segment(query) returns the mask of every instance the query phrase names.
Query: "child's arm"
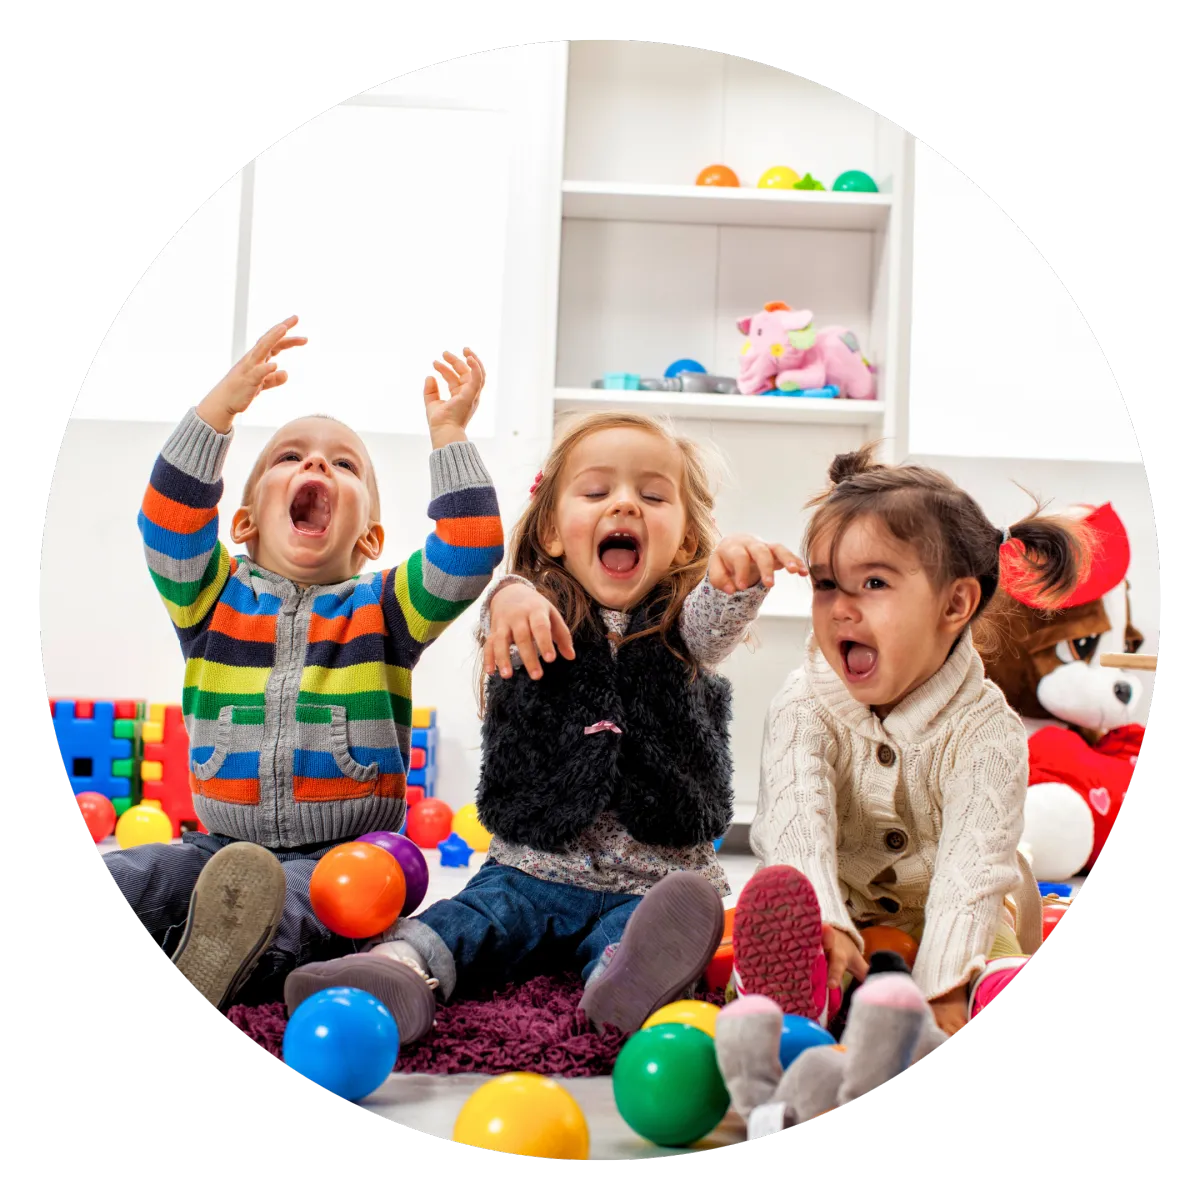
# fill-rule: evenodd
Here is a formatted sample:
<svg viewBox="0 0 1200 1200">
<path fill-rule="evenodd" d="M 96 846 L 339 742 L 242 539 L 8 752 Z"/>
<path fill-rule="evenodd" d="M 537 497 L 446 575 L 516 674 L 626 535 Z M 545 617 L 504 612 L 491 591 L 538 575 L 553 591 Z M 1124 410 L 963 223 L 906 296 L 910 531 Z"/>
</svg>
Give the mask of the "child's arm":
<svg viewBox="0 0 1200 1200">
<path fill-rule="evenodd" d="M 924 927 L 913 974 L 925 995 L 932 1000 L 953 995 L 955 1003 L 962 1001 L 961 1018 L 965 1021 L 965 989 L 976 972 L 983 967 L 1000 921 L 1004 897 L 1018 888 L 1021 878 L 1017 858 L 1028 772 L 1027 742 L 1018 717 L 998 706 L 961 730 L 942 781 L 942 826 L 925 913 Z"/>
<path fill-rule="evenodd" d="M 757 615 L 769 589 L 774 586 L 776 569 L 803 575 L 807 573 L 797 556 L 782 545 L 766 543 L 750 535 L 738 534 L 722 539 L 710 557 L 706 577 L 686 596 L 680 622 L 680 631 L 689 653 L 701 665 L 714 666 L 724 660 L 744 637 L 747 628 Z"/>
<path fill-rule="evenodd" d="M 232 438 L 232 425 L 235 415 L 245 410 L 261 391 L 286 382 L 287 374 L 271 358 L 282 350 L 306 343 L 306 338 L 285 336 L 298 320 L 294 316 L 269 330 L 193 410 L 189 410 L 155 461 L 138 520 L 149 570 L 184 648 L 211 613 L 230 574 L 230 556 L 218 538 L 218 504 L 222 494 L 221 469 Z"/>
<path fill-rule="evenodd" d="M 770 707 L 764 731 L 758 805 L 750 830 L 751 849 L 764 867 L 783 862 L 803 872 L 812 884 L 820 905 L 823 923 L 847 935 L 860 953 L 864 945 L 842 898 L 837 861 L 837 800 L 834 782 L 834 756 L 836 743 L 807 699 L 794 693 L 803 672 L 795 672 Z"/>
<path fill-rule="evenodd" d="M 430 375 L 425 382 L 424 399 L 433 450 L 430 459 L 432 499 L 427 512 L 436 525 L 421 549 L 415 550 L 402 565 L 382 572 L 383 613 L 388 634 L 400 665 L 410 669 L 423 652 L 485 589 L 503 554 L 503 534 L 495 488 L 477 450 L 467 439 L 466 426 L 477 408 L 485 376 L 483 366 L 471 350 L 465 349 L 466 362 L 447 352 L 435 368 L 449 384 L 449 400 L 441 400 L 436 379 Z"/>
</svg>

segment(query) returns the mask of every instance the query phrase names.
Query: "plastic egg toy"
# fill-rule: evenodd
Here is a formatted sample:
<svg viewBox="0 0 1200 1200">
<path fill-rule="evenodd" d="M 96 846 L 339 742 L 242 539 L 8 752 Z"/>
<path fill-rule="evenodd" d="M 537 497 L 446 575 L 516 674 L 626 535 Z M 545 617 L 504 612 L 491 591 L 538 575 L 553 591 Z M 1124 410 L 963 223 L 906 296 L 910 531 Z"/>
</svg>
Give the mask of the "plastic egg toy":
<svg viewBox="0 0 1200 1200">
<path fill-rule="evenodd" d="M 641 1027 L 645 1029 L 664 1024 L 681 1024 L 696 1028 L 714 1038 L 716 1034 L 716 1022 L 720 1009 L 715 1005 L 702 1001 L 685 999 L 668 1004 L 654 1012 Z"/>
<path fill-rule="evenodd" d="M 369 938 L 382 933 L 398 918 L 406 896 L 405 876 L 397 860 L 386 850 L 374 843 L 350 842 L 333 848 L 320 859 L 310 877 L 309 896 L 315 916 L 332 932 L 351 939 Z"/>
<path fill-rule="evenodd" d="M 117 820 L 115 828 L 117 841 L 121 849 L 152 843 L 170 843 L 172 839 L 172 828 L 171 821 L 162 810 L 160 801 L 144 800 L 140 804 L 130 808 Z"/>
<path fill-rule="evenodd" d="M 512 1154 L 559 1159 L 587 1159 L 589 1151 L 589 1132 L 583 1112 L 568 1090 L 554 1080 L 532 1073 L 520 1072 L 503 1075 L 484 1084 L 467 1099 L 455 1122 L 453 1140 L 458 1143 Z"/>
<path fill-rule="evenodd" d="M 773 166 L 763 173 L 758 182 L 758 188 L 783 189 L 793 189 L 796 183 L 800 182 L 800 176 L 792 168 L 784 166 Z"/>
</svg>

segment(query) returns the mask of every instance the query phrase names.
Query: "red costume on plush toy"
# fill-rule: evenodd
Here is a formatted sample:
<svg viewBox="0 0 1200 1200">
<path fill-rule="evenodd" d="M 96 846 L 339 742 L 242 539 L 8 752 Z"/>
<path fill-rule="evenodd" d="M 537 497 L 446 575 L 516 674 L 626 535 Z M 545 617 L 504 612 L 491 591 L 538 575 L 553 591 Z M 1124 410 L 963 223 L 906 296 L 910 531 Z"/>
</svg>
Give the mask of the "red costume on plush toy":
<svg viewBox="0 0 1200 1200">
<path fill-rule="evenodd" d="M 1038 607 L 1021 571 L 1019 556 L 1006 546 L 1001 550 L 1001 588 L 989 613 L 1002 635 L 985 659 L 988 673 L 1032 731 L 1029 740 L 1029 790 L 1026 807 L 1026 834 L 1038 878 L 1056 880 L 1091 868 L 1107 838 L 1128 790 L 1145 728 L 1128 720 L 1129 709 L 1140 694 L 1140 683 L 1127 672 L 1098 666 L 1102 642 L 1114 641 L 1112 648 L 1136 653 L 1143 639 L 1129 621 L 1126 575 L 1131 555 L 1127 532 L 1111 505 L 1073 511 L 1093 533 L 1094 547 L 1086 578 L 1052 613 Z M 1087 826 L 1071 793 L 1081 799 L 1091 817 L 1091 838 L 1087 843 Z"/>
</svg>

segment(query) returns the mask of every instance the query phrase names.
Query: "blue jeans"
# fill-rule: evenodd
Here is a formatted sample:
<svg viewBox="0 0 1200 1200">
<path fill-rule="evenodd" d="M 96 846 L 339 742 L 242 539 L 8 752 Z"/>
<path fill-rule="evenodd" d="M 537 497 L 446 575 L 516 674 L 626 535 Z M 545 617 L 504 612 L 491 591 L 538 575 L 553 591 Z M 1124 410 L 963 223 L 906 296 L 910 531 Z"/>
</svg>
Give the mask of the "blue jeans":
<svg viewBox="0 0 1200 1200">
<path fill-rule="evenodd" d="M 107 853 L 103 859 L 117 885 L 150 934 L 169 955 L 176 949 L 186 922 L 192 891 L 201 871 L 212 856 L 236 840 L 219 834 L 186 832 L 181 845 L 153 843 Z M 309 898 L 309 880 L 318 860 L 338 843 L 273 851 L 284 869 L 287 889 L 281 921 L 274 939 L 237 995 L 238 1003 L 254 1003 L 278 999 L 284 978 L 292 969 L 309 961 L 338 957 L 356 951 L 358 944 L 333 934 L 314 915 Z"/>
<path fill-rule="evenodd" d="M 456 897 L 437 902 L 417 917 L 399 923 L 395 933 L 421 953 L 447 999 L 459 981 L 479 982 L 509 975 L 511 968 L 535 956 L 548 973 L 574 968 L 587 979 L 599 962 L 606 947 L 619 941 L 640 895 L 601 892 L 537 879 L 515 868 L 487 861 Z"/>
</svg>

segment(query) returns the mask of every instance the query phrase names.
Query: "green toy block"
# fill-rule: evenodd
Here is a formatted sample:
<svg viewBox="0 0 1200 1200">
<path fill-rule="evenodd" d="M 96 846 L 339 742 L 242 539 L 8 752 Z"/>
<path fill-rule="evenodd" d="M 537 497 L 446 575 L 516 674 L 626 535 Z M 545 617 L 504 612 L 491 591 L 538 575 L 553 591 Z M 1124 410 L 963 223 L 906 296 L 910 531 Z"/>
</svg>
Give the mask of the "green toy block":
<svg viewBox="0 0 1200 1200">
<path fill-rule="evenodd" d="M 134 739 L 137 734 L 137 722 L 132 719 L 118 719 L 114 721 L 114 732 L 113 736 L 117 738 L 123 738 Z"/>
<path fill-rule="evenodd" d="M 118 797 L 111 800 L 118 820 L 135 802 L 132 797 Z"/>
<path fill-rule="evenodd" d="M 135 759 L 115 760 L 112 764 L 112 772 L 114 777 L 119 778 L 128 778 L 132 779 L 134 775 L 134 771 Z"/>
</svg>

